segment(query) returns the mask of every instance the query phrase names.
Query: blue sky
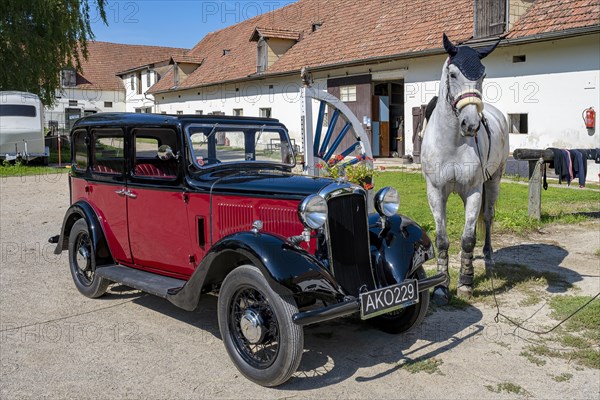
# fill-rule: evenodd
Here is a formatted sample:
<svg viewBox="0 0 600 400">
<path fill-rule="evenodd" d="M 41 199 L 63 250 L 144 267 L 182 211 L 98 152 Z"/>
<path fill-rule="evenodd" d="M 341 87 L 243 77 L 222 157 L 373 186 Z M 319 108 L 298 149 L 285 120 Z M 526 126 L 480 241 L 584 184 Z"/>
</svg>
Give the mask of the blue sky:
<svg viewBox="0 0 600 400">
<path fill-rule="evenodd" d="M 259 0 L 255 1 L 245 0 L 216 1 L 196 0 L 139 0 L 135 1 L 121 0 L 108 0 L 107 11 L 108 27 L 101 22 L 96 12 L 92 12 L 92 27 L 96 40 L 119 43 L 152 45 L 190 48 L 197 44 L 206 34 L 255 16 L 284 6 L 294 2 L 294 0 Z"/>
</svg>

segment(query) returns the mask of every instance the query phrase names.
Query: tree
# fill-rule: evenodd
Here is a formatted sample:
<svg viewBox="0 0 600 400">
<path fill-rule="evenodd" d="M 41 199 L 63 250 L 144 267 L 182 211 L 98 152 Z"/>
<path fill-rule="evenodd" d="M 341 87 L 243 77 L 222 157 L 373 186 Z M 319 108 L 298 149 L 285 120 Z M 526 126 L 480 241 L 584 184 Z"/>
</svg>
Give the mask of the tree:
<svg viewBox="0 0 600 400">
<path fill-rule="evenodd" d="M 90 22 L 91 5 L 98 16 L 107 25 L 105 9 L 106 0 L 0 0 L 0 90 L 18 90 L 37 94 L 46 106 L 54 103 L 56 90 L 61 87 L 60 75 L 63 68 L 71 66 L 81 72 L 81 61 L 87 58 L 87 42 L 94 38 Z"/>
</svg>

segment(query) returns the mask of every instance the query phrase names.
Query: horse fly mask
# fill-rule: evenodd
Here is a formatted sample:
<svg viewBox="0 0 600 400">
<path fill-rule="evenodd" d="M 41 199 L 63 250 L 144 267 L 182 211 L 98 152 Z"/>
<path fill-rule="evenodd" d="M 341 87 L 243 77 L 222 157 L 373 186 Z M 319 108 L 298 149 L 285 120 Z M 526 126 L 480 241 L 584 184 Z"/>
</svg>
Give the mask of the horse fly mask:
<svg viewBox="0 0 600 400">
<path fill-rule="evenodd" d="M 456 66 L 465 77 L 471 81 L 477 81 L 485 75 L 485 67 L 480 61 L 491 53 L 497 46 L 499 41 L 493 45 L 483 49 L 479 50 L 466 46 L 454 46 L 444 33 L 443 38 L 444 47 L 449 55 L 448 64 Z M 479 116 L 488 136 L 488 140 L 491 144 L 491 134 L 488 123 L 483 113 L 484 106 L 481 92 L 474 87 L 462 91 L 452 98 L 451 94 L 448 73 L 446 78 L 447 92 L 447 100 L 450 104 L 453 111 L 457 117 L 461 109 L 468 105 L 472 104 L 476 106 Z M 484 180 L 489 180 L 491 176 L 485 167 L 481 156 L 477 136 L 475 136 L 476 147 L 480 161 Z M 491 146 L 488 146 L 487 160 L 490 156 Z"/>
</svg>

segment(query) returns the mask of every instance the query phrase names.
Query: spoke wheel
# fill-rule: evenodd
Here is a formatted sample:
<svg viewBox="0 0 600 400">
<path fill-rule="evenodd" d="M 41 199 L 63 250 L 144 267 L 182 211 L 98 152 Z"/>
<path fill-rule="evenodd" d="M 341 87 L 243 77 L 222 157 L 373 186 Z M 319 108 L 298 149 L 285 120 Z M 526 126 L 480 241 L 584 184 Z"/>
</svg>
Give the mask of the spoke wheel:
<svg viewBox="0 0 600 400">
<path fill-rule="evenodd" d="M 239 290 L 235 295 L 230 308 L 229 327 L 233 334 L 234 344 L 246 362 L 256 368 L 263 369 L 272 365 L 279 352 L 279 328 L 277 319 L 271 307 L 263 295 L 255 289 L 248 287 Z"/>
<path fill-rule="evenodd" d="M 292 316 L 299 311 L 292 296 L 281 296 L 273 291 L 260 271 L 255 266 L 245 265 L 236 268 L 225 278 L 219 294 L 218 307 L 219 327 L 227 352 L 240 372 L 250 380 L 264 386 L 276 386 L 286 382 L 296 370 L 300 362 L 303 350 L 303 329 L 292 322 Z"/>
<path fill-rule="evenodd" d="M 79 291 L 87 297 L 94 298 L 102 296 L 106 291 L 111 281 L 98 277 L 94 274 L 96 269 L 95 250 L 90 236 L 87 223 L 84 219 L 80 219 L 72 227 L 69 237 L 69 259 L 70 269 L 75 285 Z"/>
</svg>

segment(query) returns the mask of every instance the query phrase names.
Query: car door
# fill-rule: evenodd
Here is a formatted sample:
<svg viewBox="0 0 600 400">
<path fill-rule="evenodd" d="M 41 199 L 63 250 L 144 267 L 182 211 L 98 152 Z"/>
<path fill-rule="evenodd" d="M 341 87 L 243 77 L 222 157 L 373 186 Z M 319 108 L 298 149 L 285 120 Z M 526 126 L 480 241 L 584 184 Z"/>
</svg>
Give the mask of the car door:
<svg viewBox="0 0 600 400">
<path fill-rule="evenodd" d="M 187 206 L 188 198 L 183 186 L 183 174 L 179 159 L 181 140 L 175 128 L 135 128 L 128 134 L 132 141 L 132 165 L 126 194 L 128 215 L 129 235 L 134 264 L 141 268 L 178 277 L 188 277 L 194 270 L 196 261 L 190 246 L 191 241 L 187 217 Z M 164 150 L 167 145 L 173 153 L 169 156 L 158 157 L 159 149 Z"/>
<path fill-rule="evenodd" d="M 94 208 L 102 225 L 103 230 L 113 257 L 117 263 L 130 264 L 132 260 L 128 234 L 127 217 L 127 205 L 126 198 L 122 194 L 126 188 L 125 147 L 124 134 L 122 129 L 109 128 L 111 129 L 92 129 L 90 133 L 91 159 L 90 174 L 84 189 L 87 194 L 87 199 Z"/>
</svg>

